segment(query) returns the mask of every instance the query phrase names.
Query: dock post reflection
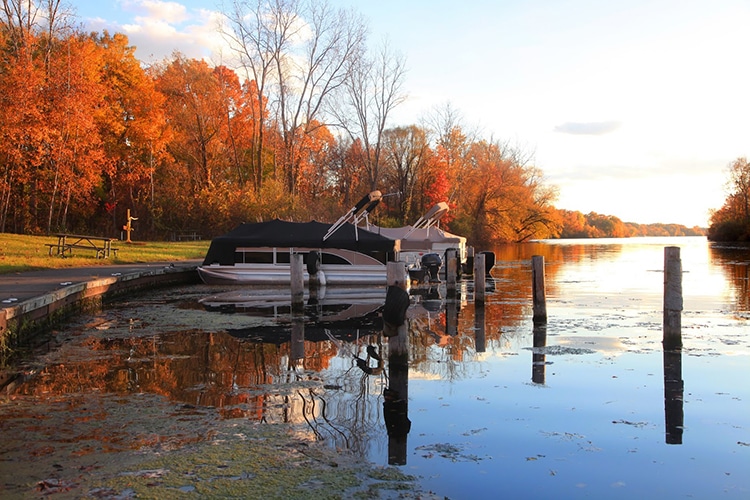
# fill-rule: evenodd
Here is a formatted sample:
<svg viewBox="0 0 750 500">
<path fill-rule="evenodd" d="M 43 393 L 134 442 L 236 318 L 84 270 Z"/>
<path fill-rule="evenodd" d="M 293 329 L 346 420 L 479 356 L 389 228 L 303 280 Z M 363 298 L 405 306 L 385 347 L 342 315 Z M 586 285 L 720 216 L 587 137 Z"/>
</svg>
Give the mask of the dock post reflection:
<svg viewBox="0 0 750 500">
<path fill-rule="evenodd" d="M 475 347 L 477 353 L 482 353 L 486 351 L 486 331 L 485 308 L 484 304 L 477 304 L 475 306 Z"/>
<path fill-rule="evenodd" d="M 454 337 L 458 334 L 458 302 L 456 298 L 448 298 L 445 302 L 446 315 L 445 318 L 446 325 L 445 326 L 447 335 Z"/>
<path fill-rule="evenodd" d="M 305 324 L 305 318 L 303 314 L 293 313 L 292 317 L 290 351 L 290 369 L 303 368 L 305 353 L 305 336 L 304 332 Z"/>
<path fill-rule="evenodd" d="M 667 349 L 665 348 L 663 352 L 664 374 L 664 393 L 665 415 L 665 440 L 666 444 L 682 444 L 682 439 L 684 423 L 683 397 L 684 393 L 684 381 L 682 380 L 681 359 L 681 349 Z"/>
<path fill-rule="evenodd" d="M 388 437 L 388 465 L 405 465 L 407 453 L 407 437 L 411 427 L 411 423 L 408 417 L 408 358 L 409 346 L 407 325 L 405 323 L 397 327 L 397 334 L 392 336 L 388 337 L 388 386 L 384 391 L 383 413 Z"/>
<path fill-rule="evenodd" d="M 532 370 L 532 382 L 539 384 L 545 384 L 546 366 L 546 357 L 544 353 L 544 349 L 546 345 L 547 327 L 546 323 L 539 323 L 534 325 L 533 330 Z"/>
</svg>

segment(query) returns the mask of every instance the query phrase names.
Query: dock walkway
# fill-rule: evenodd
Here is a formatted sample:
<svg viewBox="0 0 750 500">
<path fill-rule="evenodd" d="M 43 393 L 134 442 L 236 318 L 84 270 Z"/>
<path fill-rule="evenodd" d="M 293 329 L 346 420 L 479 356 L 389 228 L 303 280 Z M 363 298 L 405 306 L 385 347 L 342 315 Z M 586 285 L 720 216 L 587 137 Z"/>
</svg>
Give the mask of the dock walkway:
<svg viewBox="0 0 750 500">
<path fill-rule="evenodd" d="M 112 296 L 160 286 L 167 286 L 200 281 L 196 269 L 201 262 L 197 259 L 171 262 L 154 262 L 137 264 L 108 265 L 54 269 L 16 273 L 0 274 L 0 345 L 12 349 L 29 341 L 39 329 L 49 322 L 84 308 L 92 301 L 101 301 Z M 0 358 L 7 353 L 1 352 Z"/>
</svg>

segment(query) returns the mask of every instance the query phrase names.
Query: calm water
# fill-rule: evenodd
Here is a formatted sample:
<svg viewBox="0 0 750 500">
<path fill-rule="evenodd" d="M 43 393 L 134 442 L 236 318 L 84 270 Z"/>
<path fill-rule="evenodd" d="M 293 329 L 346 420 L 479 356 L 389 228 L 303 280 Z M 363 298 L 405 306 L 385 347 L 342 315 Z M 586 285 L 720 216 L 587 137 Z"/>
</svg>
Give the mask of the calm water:
<svg viewBox="0 0 750 500">
<path fill-rule="evenodd" d="M 378 310 L 385 296 L 381 289 L 338 297 L 333 289 L 306 308 L 307 321 L 292 320 L 288 305 L 265 292 L 201 286 L 164 291 L 137 298 L 72 324 L 65 333 L 69 340 L 45 355 L 40 373 L 18 389 L 18 397 L 80 392 L 122 395 L 158 394 L 172 401 L 214 407 L 222 416 L 288 424 L 333 446 L 351 450 L 380 465 L 393 464 L 421 478 L 422 486 L 450 498 L 508 497 L 513 498 L 634 498 L 639 497 L 750 498 L 750 310 L 749 277 L 750 251 L 746 248 L 714 249 L 702 238 L 638 239 L 529 243 L 498 248 L 484 308 L 475 308 L 473 283 L 462 283 L 457 298 L 448 301 L 443 287 L 413 291 L 408 321 L 408 366 L 399 368 L 381 326 Z M 664 246 L 680 246 L 683 271 L 682 353 L 664 353 L 661 345 Z M 531 255 L 545 256 L 548 318 L 546 328 L 534 328 L 531 318 Z"/>
</svg>

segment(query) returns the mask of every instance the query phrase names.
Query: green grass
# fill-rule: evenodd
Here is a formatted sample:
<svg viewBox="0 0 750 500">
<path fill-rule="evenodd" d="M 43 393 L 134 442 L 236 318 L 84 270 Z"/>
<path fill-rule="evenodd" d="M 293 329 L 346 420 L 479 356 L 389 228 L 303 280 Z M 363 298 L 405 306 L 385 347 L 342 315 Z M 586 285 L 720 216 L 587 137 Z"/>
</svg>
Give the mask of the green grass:
<svg viewBox="0 0 750 500">
<path fill-rule="evenodd" d="M 79 250 L 71 257 L 50 256 L 46 243 L 57 244 L 57 237 L 34 236 L 0 233 L 0 274 L 44 269 L 116 264 L 127 264 L 164 261 L 177 261 L 191 259 L 203 259 L 211 241 L 159 242 L 136 242 L 129 244 L 122 241 L 113 242 L 112 247 L 118 249 L 117 256 L 104 259 L 96 259 L 94 251 Z"/>
</svg>

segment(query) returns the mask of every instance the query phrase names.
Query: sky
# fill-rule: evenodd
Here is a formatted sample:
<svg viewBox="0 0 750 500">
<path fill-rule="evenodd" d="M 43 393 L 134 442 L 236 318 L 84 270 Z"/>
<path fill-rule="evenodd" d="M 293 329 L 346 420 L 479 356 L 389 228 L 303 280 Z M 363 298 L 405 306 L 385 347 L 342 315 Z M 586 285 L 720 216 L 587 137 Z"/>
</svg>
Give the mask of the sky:
<svg viewBox="0 0 750 500">
<path fill-rule="evenodd" d="M 482 138 L 506 142 L 524 152 L 559 191 L 557 208 L 616 216 L 625 222 L 678 224 L 707 227 L 710 210 L 720 208 L 726 198 L 727 167 L 737 158 L 750 156 L 750 36 L 750 2 L 744 0 L 428 0 L 328 0 L 333 5 L 356 10 L 368 21 L 372 49 L 385 41 L 405 58 L 407 70 L 404 88 L 409 98 L 394 112 L 390 126 L 411 125 L 447 104 L 460 113 L 465 130 L 477 130 Z M 144 63 L 158 62 L 176 50 L 188 56 L 221 63 L 221 38 L 215 31 L 222 7 L 222 0 L 69 0 L 86 30 L 126 33 Z"/>
</svg>

